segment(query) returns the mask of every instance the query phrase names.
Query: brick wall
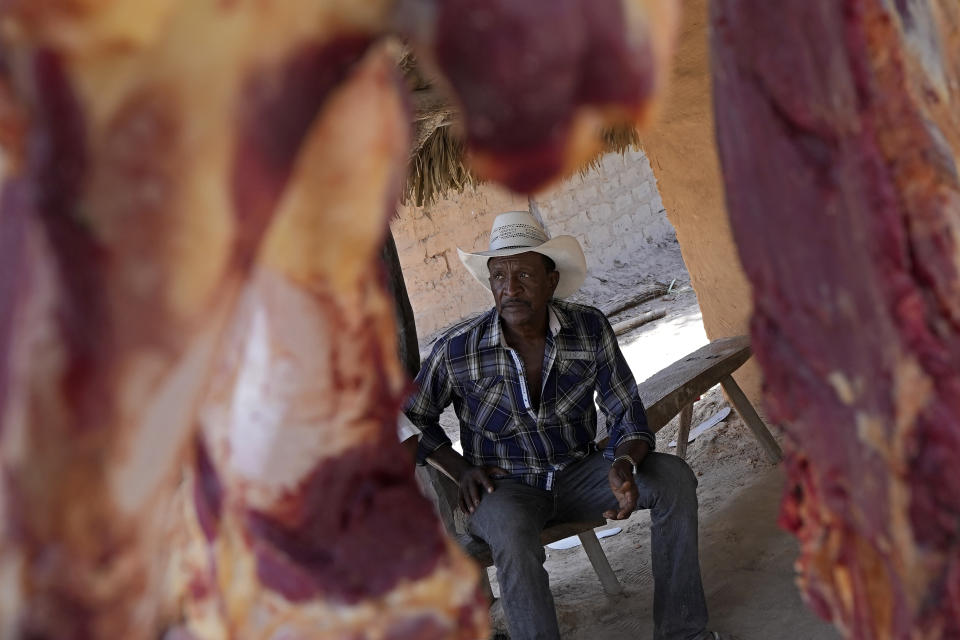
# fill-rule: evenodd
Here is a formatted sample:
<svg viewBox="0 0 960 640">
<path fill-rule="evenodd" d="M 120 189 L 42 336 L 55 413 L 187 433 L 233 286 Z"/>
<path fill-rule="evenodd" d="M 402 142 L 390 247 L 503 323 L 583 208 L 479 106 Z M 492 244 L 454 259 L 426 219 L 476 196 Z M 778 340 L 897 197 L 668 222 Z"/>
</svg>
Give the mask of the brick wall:
<svg viewBox="0 0 960 640">
<path fill-rule="evenodd" d="M 493 303 L 489 291 L 474 280 L 458 260 L 457 247 L 475 251 L 488 249 L 489 231 L 496 214 L 504 211 L 528 209 L 527 199 L 490 185 L 485 185 L 423 207 L 402 207 L 391 225 L 421 338 L 462 318 L 490 307 Z M 612 267 L 614 259 L 648 245 L 673 240 L 674 231 L 667 219 L 648 160 L 641 151 L 624 154 L 609 154 L 602 159 L 601 166 L 582 177 L 575 176 L 536 198 L 550 236 L 568 234 L 577 237 L 583 246 L 589 273 L 600 273 Z"/>
</svg>

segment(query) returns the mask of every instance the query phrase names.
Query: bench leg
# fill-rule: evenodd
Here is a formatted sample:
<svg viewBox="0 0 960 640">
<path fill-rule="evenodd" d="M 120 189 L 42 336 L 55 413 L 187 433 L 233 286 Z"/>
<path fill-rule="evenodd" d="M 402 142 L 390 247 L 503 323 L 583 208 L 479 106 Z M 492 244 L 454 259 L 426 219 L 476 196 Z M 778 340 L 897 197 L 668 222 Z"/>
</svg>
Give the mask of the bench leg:
<svg viewBox="0 0 960 640">
<path fill-rule="evenodd" d="M 775 463 L 779 463 L 782 458 L 782 450 L 734 379 L 728 375 L 721 379 L 721 384 L 738 412 L 751 430 L 770 460 Z"/>
<path fill-rule="evenodd" d="M 679 427 L 676 439 L 677 444 L 676 449 L 676 455 L 682 459 L 685 459 L 688 443 L 690 429 L 693 413 L 693 402 L 683 407 L 680 413 Z"/>
<path fill-rule="evenodd" d="M 606 593 L 610 595 L 614 595 L 622 593 L 622 587 L 609 564 L 608 560 L 601 546 L 594 530 L 591 529 L 577 534 L 587 555 L 589 560 L 597 574 L 603 588 Z"/>
<path fill-rule="evenodd" d="M 486 596 L 491 606 L 492 606 L 496 599 L 493 593 L 489 578 L 488 569 L 487 567 L 481 567 L 481 588 Z"/>
</svg>

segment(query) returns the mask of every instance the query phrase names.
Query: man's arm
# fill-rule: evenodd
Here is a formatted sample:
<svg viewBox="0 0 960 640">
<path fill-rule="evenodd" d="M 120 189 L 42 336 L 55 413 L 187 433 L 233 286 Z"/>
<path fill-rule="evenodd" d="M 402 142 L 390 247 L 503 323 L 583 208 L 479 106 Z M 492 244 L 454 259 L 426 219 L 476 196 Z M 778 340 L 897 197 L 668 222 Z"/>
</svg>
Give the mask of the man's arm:
<svg viewBox="0 0 960 640">
<path fill-rule="evenodd" d="M 636 506 L 639 495 L 638 489 L 633 471 L 635 463 L 638 467 L 649 451 L 649 446 L 645 440 L 639 439 L 624 441 L 615 451 L 615 461 L 612 465 L 608 475 L 608 479 L 613 493 L 618 502 L 618 509 L 604 512 L 604 517 L 610 519 L 625 519 L 629 517 Z"/>
<path fill-rule="evenodd" d="M 656 444 L 655 436 L 648 426 L 646 415 L 634 377 L 619 347 L 614 332 L 607 319 L 600 314 L 599 321 L 600 342 L 597 352 L 597 367 L 596 388 L 601 409 L 608 420 L 610 440 L 605 453 L 606 457 L 612 461 L 615 457 L 620 446 L 627 442 L 637 440 L 645 441 L 649 450 L 653 450 Z M 641 459 L 634 460 L 639 465 Z"/>
<path fill-rule="evenodd" d="M 409 455 L 411 462 L 416 462 L 420 431 L 407 417 L 402 411 L 398 414 L 397 435 L 403 449 Z"/>
<path fill-rule="evenodd" d="M 475 467 L 453 449 L 451 443 L 439 423 L 439 415 L 452 400 L 454 391 L 453 379 L 445 362 L 445 343 L 441 341 L 434 349 L 416 378 L 417 392 L 408 399 L 404 412 L 407 419 L 420 430 L 421 435 L 417 448 L 417 461 L 422 464 L 427 462 L 458 483 L 460 508 L 466 513 L 472 513 L 478 505 L 484 492 L 489 493 L 495 490 L 490 474 L 506 474 L 504 470 L 494 467 Z"/>
<path fill-rule="evenodd" d="M 498 474 L 507 474 L 504 470 L 498 467 L 478 467 L 471 464 L 461 455 L 454 450 L 449 444 L 434 451 L 428 458 L 429 462 L 457 483 L 459 488 L 459 506 L 466 513 L 473 513 L 480 502 L 483 493 L 492 493 L 495 488 L 491 478 Z"/>
<path fill-rule="evenodd" d="M 597 354 L 597 390 L 601 408 L 608 420 L 610 440 L 605 456 L 614 461 L 609 472 L 610 487 L 618 501 L 618 509 L 605 512 L 603 516 L 612 519 L 623 519 L 629 517 L 635 507 L 639 495 L 633 472 L 634 466 L 639 467 L 648 453 L 655 445 L 655 436 L 649 428 L 643 406 L 635 380 L 621 352 L 612 328 L 606 318 L 601 316 L 600 341 Z"/>
<path fill-rule="evenodd" d="M 400 431 L 408 436 L 409 427 L 404 430 L 403 423 L 409 422 L 410 427 L 419 431 L 420 437 L 416 447 L 416 461 L 422 465 L 434 450 L 452 444 L 439 423 L 439 416 L 452 400 L 453 394 L 453 381 L 445 361 L 445 341 L 441 339 L 423 364 L 415 380 L 415 391 L 406 401 L 403 408 L 403 415 L 399 419 L 401 424 Z"/>
</svg>

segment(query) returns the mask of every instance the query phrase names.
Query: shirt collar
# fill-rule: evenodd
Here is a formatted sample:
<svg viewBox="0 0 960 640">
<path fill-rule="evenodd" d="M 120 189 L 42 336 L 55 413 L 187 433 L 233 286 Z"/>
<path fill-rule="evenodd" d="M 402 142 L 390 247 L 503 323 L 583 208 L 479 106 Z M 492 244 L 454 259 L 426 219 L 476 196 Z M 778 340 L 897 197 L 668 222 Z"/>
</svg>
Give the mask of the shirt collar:
<svg viewBox="0 0 960 640">
<path fill-rule="evenodd" d="M 484 340 L 485 346 L 489 346 L 498 345 L 504 348 L 509 348 L 506 342 L 500 323 L 500 318 L 495 306 L 491 311 L 487 322 L 488 326 L 487 336 Z M 551 302 L 547 305 L 548 317 L 548 329 L 551 336 L 555 337 L 567 323 L 567 316 Z"/>
<path fill-rule="evenodd" d="M 553 304 L 551 302 L 548 306 L 548 324 L 550 333 L 554 338 L 558 334 L 562 327 L 561 322 Z"/>
</svg>

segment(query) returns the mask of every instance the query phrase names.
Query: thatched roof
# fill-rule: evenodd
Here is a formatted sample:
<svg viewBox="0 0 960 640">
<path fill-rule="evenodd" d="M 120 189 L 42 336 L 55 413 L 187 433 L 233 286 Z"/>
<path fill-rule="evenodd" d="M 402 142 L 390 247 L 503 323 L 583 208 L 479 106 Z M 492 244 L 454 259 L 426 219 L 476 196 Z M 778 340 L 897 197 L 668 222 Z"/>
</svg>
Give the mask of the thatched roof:
<svg viewBox="0 0 960 640">
<path fill-rule="evenodd" d="M 458 115 L 455 106 L 434 88 L 409 54 L 404 54 L 399 63 L 411 89 L 414 114 L 414 135 L 406 185 L 401 199 L 402 203 L 420 206 L 431 203 L 448 192 L 460 192 L 469 186 L 475 186 L 481 182 L 465 165 L 465 146 L 457 134 L 456 124 Z M 601 152 L 581 168 L 582 173 L 599 164 L 600 156 L 610 151 L 623 152 L 640 148 L 640 140 L 635 129 L 623 127 L 603 132 L 604 146 Z"/>
</svg>

